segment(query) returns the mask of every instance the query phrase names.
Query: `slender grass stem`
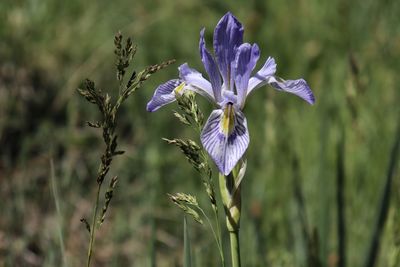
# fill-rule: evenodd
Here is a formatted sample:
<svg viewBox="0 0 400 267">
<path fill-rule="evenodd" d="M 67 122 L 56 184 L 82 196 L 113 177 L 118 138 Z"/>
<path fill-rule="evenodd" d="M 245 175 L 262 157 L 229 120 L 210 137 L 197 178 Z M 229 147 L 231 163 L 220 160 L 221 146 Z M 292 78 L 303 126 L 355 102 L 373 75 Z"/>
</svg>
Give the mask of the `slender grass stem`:
<svg viewBox="0 0 400 267">
<path fill-rule="evenodd" d="M 97 216 L 99 203 L 99 199 L 101 186 L 101 183 L 98 183 L 98 185 L 96 197 L 96 201 L 95 203 L 93 217 L 90 232 L 90 241 L 88 249 L 87 260 L 87 267 L 90 267 L 91 259 L 93 252 L 94 245 L 94 241 L 96 225 Z"/>
<path fill-rule="evenodd" d="M 192 266 L 191 261 L 192 261 L 191 252 L 190 240 L 188 228 L 187 223 L 186 216 L 184 216 L 184 262 L 183 266 L 186 267 L 190 267 Z"/>
<path fill-rule="evenodd" d="M 205 214 L 204 210 L 199 207 L 199 209 L 206 219 L 208 223 L 209 224 L 218 247 L 221 259 L 222 265 L 224 267 L 225 267 L 225 261 L 222 247 L 221 240 L 221 236 L 219 224 L 217 221 L 217 231 L 219 231 L 218 235 L 217 233 L 216 233 L 214 228 L 210 220 L 206 214 Z"/>
<path fill-rule="evenodd" d="M 225 267 L 225 262 L 223 250 L 222 241 L 222 236 L 221 229 L 219 221 L 218 210 L 214 209 L 215 223 L 216 223 L 217 231 L 218 240 L 220 249 L 221 261 L 222 267 Z"/>
<path fill-rule="evenodd" d="M 53 159 L 51 156 L 50 163 L 50 171 L 51 183 L 52 191 L 56 208 L 57 215 L 59 223 L 58 231 L 60 246 L 61 253 L 63 261 L 65 267 L 69 266 L 68 265 L 65 253 L 65 248 L 63 236 L 63 220 L 61 211 L 60 207 L 59 198 L 55 176 L 54 163 Z"/>
</svg>

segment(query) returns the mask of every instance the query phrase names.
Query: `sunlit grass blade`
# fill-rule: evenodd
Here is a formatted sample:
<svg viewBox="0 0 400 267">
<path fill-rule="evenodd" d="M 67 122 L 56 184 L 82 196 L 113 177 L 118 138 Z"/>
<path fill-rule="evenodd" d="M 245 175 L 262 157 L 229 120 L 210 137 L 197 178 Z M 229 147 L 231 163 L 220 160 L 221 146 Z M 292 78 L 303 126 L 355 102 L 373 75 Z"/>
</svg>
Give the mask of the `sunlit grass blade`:
<svg viewBox="0 0 400 267">
<path fill-rule="evenodd" d="M 369 247 L 365 256 L 365 262 L 364 267 L 371 267 L 375 266 L 376 261 L 379 250 L 380 244 L 380 240 L 388 215 L 389 208 L 392 183 L 396 168 L 399 162 L 400 138 L 400 122 L 397 128 L 394 145 L 393 145 L 390 156 L 388 169 L 385 184 L 381 196 L 381 198 L 377 213 L 377 217 L 375 227 L 374 227 Z"/>
<path fill-rule="evenodd" d="M 184 265 L 182 266 L 187 267 L 191 267 L 191 253 L 190 242 L 190 238 L 188 229 L 186 216 L 184 216 Z"/>
</svg>

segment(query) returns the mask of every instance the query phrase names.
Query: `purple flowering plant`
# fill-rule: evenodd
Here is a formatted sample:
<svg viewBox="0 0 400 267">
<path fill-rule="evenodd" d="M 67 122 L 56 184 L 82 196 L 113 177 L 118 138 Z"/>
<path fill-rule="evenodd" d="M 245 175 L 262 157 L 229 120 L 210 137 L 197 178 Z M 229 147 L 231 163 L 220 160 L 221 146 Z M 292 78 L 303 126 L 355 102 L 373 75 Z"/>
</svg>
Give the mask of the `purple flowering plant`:
<svg viewBox="0 0 400 267">
<path fill-rule="evenodd" d="M 153 96 L 147 105 L 147 110 L 153 112 L 165 105 L 173 102 L 189 91 L 202 95 L 214 104 L 215 108 L 209 116 L 201 131 L 200 138 L 203 147 L 216 165 L 220 173 L 219 180 L 222 199 L 225 209 L 227 226 L 231 239 L 232 266 L 240 266 L 239 239 L 238 241 L 240 212 L 240 184 L 245 172 L 246 164 L 242 158 L 249 145 L 250 138 L 246 118 L 243 111 L 247 97 L 256 89 L 268 84 L 278 90 L 296 95 L 310 104 L 314 104 L 315 98 L 305 79 L 285 80 L 275 75 L 277 65 L 274 58 L 268 57 L 263 66 L 256 73 L 254 70 L 260 57 L 260 50 L 257 44 L 243 43 L 244 28 L 234 15 L 229 12 L 223 16 L 215 27 L 213 39 L 214 55 L 207 50 L 204 36 L 205 28 L 200 31 L 199 53 L 209 80 L 205 79 L 202 74 L 185 63 L 179 66 L 179 78 L 173 79 L 157 87 Z"/>
<path fill-rule="evenodd" d="M 218 23 L 214 31 L 214 56 L 207 50 L 204 38 L 205 29 L 201 30 L 199 48 L 201 58 L 210 81 L 205 79 L 201 73 L 189 67 L 186 62 L 179 67 L 179 78 L 168 81 L 157 88 L 152 99 L 147 106 L 147 110 L 152 112 L 169 103 L 175 101 L 177 93 L 182 93 L 186 90 L 193 91 L 205 97 L 215 104 L 216 108 L 210 115 L 201 134 L 201 142 L 217 166 L 220 172 L 226 175 L 230 173 L 245 152 L 249 144 L 249 135 L 246 117 L 242 111 L 247 97 L 256 89 L 268 84 L 278 90 L 295 94 L 311 104 L 315 101 L 314 95 L 304 79 L 290 80 L 284 80 L 276 76 L 276 64 L 274 58 L 269 57 L 261 69 L 252 76 L 252 73 L 260 56 L 260 51 L 257 44 L 242 43 L 244 30 L 242 25 L 229 11 Z"/>
</svg>

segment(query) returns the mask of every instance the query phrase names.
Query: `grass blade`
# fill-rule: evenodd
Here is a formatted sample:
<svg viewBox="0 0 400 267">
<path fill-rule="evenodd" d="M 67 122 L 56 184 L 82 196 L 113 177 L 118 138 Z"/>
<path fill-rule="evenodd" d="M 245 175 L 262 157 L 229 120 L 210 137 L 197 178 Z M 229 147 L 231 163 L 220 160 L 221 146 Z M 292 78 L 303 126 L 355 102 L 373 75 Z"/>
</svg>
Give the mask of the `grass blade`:
<svg viewBox="0 0 400 267">
<path fill-rule="evenodd" d="M 156 255 L 156 221 L 154 217 L 154 215 L 152 215 L 150 225 L 151 223 L 151 236 L 149 254 L 150 252 L 150 265 L 151 267 L 155 267 L 157 266 Z"/>
<path fill-rule="evenodd" d="M 378 212 L 378 217 L 376 222 L 374 231 L 372 236 L 370 245 L 366 255 L 364 267 L 371 267 L 375 266 L 376 260 L 379 250 L 380 242 L 380 238 L 382 234 L 385 223 L 388 215 L 390 200 L 391 187 L 395 170 L 399 160 L 400 140 L 400 122 L 397 128 L 394 144 L 392 148 L 388 170 L 386 179 L 384 187 L 382 192 L 381 199 Z"/>
<path fill-rule="evenodd" d="M 301 178 L 299 168 L 299 159 L 295 156 L 293 160 L 292 165 L 293 175 L 294 197 L 298 207 L 298 214 L 300 222 L 303 239 L 307 246 L 306 248 L 306 252 L 307 266 L 312 267 L 322 267 L 322 262 L 320 258 L 320 245 L 318 233 L 317 228 L 311 229 L 308 221 L 306 207 L 302 188 L 301 183 Z"/>
<path fill-rule="evenodd" d="M 345 169 L 344 156 L 345 136 L 342 132 L 342 137 L 337 146 L 337 167 L 336 188 L 337 216 L 338 250 L 338 262 L 337 267 L 346 267 L 346 240 L 345 207 Z"/>
<path fill-rule="evenodd" d="M 60 209 L 59 196 L 56 182 L 54 166 L 53 158 L 51 158 L 50 161 L 50 173 L 51 183 L 52 193 L 53 195 L 56 208 L 57 215 L 59 223 L 58 224 L 58 233 L 60 246 L 61 254 L 63 261 L 63 266 L 68 266 L 67 261 L 65 255 L 65 249 L 63 235 L 62 229 L 63 227 L 63 223 L 62 225 L 63 220 Z"/>
</svg>

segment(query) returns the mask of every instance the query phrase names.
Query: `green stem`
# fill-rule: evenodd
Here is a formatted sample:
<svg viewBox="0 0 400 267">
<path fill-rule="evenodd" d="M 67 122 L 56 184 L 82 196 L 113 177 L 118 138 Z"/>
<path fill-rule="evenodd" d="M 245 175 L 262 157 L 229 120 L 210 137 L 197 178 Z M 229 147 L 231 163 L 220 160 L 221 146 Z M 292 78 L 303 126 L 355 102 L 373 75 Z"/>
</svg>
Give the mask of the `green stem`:
<svg viewBox="0 0 400 267">
<path fill-rule="evenodd" d="M 241 201 L 241 197 L 240 190 L 241 192 L 240 183 L 236 186 L 235 179 L 232 173 L 230 175 L 226 176 L 222 174 L 219 175 L 219 181 L 222 200 L 224 207 L 226 218 L 226 226 L 228 231 L 230 235 L 230 242 L 232 262 L 232 267 L 241 267 L 240 260 L 239 233 L 240 223 Z"/>
<path fill-rule="evenodd" d="M 221 261 L 222 267 L 225 267 L 225 262 L 223 250 L 222 241 L 222 237 L 220 224 L 219 220 L 218 211 L 215 209 L 213 209 L 216 223 L 217 231 L 218 241 L 220 249 Z"/>
<path fill-rule="evenodd" d="M 60 209 L 59 198 L 55 175 L 54 164 L 53 158 L 51 155 L 50 164 L 50 174 L 52 191 L 54 199 L 56 209 L 59 228 L 58 230 L 60 246 L 61 254 L 63 260 L 64 266 L 68 266 L 67 261 L 65 254 L 65 248 L 63 236 L 63 224 L 62 215 Z"/>
<path fill-rule="evenodd" d="M 240 262 L 240 255 L 239 236 L 239 230 L 232 232 L 230 232 L 230 241 L 232 260 L 232 267 L 239 267 L 241 266 Z"/>
<path fill-rule="evenodd" d="M 101 183 L 98 183 L 98 186 L 94 211 L 91 228 L 90 231 L 90 240 L 87 257 L 87 267 L 90 267 L 91 258 L 93 253 L 94 241 L 96 225 L 96 221 L 97 217 L 100 191 L 101 187 Z"/>
<path fill-rule="evenodd" d="M 214 237 L 216 241 L 219 251 L 221 259 L 222 265 L 224 267 L 225 267 L 225 262 L 222 247 L 221 241 L 221 237 L 220 230 L 218 230 L 219 232 L 219 237 L 216 233 L 212 224 L 210 220 L 203 210 L 199 207 L 197 208 L 200 210 L 210 226 L 211 229 Z M 220 229 L 219 224 L 217 221 L 217 229 Z"/>
</svg>

